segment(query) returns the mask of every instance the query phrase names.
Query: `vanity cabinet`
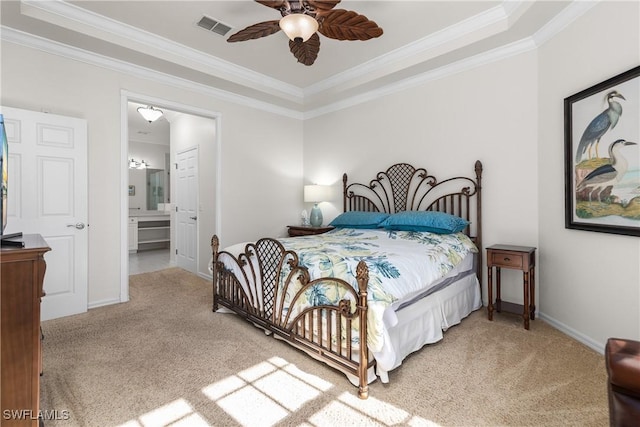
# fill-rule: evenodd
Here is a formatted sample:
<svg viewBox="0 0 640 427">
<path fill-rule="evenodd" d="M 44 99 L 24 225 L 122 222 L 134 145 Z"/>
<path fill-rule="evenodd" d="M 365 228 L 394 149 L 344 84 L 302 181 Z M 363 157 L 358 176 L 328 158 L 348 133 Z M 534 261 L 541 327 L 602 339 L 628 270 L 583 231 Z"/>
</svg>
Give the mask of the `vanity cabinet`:
<svg viewBox="0 0 640 427">
<path fill-rule="evenodd" d="M 153 215 L 133 217 L 129 217 L 129 251 L 132 252 L 151 249 L 168 248 L 170 244 L 170 223 L 169 214 L 164 215 Z"/>
<path fill-rule="evenodd" d="M 162 247 L 168 247 L 170 240 L 170 219 L 138 218 L 138 250 L 151 249 Z"/>
<path fill-rule="evenodd" d="M 129 217 L 128 230 L 128 248 L 129 252 L 137 252 L 138 248 L 138 217 Z"/>
</svg>

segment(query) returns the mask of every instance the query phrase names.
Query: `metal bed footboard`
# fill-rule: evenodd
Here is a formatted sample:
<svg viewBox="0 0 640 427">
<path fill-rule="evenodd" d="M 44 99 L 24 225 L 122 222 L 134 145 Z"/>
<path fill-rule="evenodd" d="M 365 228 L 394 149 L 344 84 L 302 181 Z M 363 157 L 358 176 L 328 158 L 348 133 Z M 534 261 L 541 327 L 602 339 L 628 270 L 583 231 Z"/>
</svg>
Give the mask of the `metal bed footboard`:
<svg viewBox="0 0 640 427">
<path fill-rule="evenodd" d="M 370 361 L 367 345 L 367 297 L 368 269 L 364 261 L 359 261 L 356 271 L 358 291 L 342 279 L 327 277 L 310 280 L 308 270 L 298 264 L 298 256 L 295 252 L 286 250 L 278 240 L 267 238 L 246 245 L 244 252 L 236 256 L 228 252 L 219 250 L 219 238 L 214 235 L 211 241 L 213 256 L 213 312 L 217 311 L 219 306 L 224 306 L 259 327 L 286 341 L 291 345 L 322 361 L 340 371 L 358 377 L 359 397 L 365 400 L 368 396 L 368 370 L 375 365 L 375 360 Z M 329 304 L 305 306 L 300 305 L 304 295 L 317 286 L 336 286 L 344 296 L 335 306 Z M 353 343 L 354 333 L 357 338 L 357 346 Z"/>
</svg>

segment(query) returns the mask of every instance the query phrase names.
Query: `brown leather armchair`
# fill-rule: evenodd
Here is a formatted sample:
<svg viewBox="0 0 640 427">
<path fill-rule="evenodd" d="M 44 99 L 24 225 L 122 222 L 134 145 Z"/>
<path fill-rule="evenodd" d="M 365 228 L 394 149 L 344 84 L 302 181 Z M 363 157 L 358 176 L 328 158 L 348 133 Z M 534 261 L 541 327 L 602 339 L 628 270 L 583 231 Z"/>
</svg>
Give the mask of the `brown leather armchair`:
<svg viewBox="0 0 640 427">
<path fill-rule="evenodd" d="M 640 426 L 640 341 L 616 338 L 608 338 L 605 350 L 605 360 L 608 376 L 608 391 L 610 422 L 610 426 Z"/>
</svg>

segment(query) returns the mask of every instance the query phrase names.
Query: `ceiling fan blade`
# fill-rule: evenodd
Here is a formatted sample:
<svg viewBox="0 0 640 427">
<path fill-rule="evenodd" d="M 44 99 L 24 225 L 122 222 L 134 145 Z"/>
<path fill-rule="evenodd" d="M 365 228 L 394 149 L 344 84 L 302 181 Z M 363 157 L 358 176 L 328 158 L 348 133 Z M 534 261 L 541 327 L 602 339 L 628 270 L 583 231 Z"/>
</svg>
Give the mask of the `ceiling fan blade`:
<svg viewBox="0 0 640 427">
<path fill-rule="evenodd" d="M 290 50 L 300 63 L 309 66 L 313 64 L 317 58 L 320 47 L 320 39 L 317 33 L 315 33 L 305 42 L 298 42 L 290 40 L 289 43 Z"/>
<path fill-rule="evenodd" d="M 279 20 L 272 20 L 259 23 L 252 25 L 230 36 L 227 40 L 227 42 L 234 42 L 243 41 L 265 37 L 280 31 Z"/>
<path fill-rule="evenodd" d="M 339 40 L 366 40 L 381 36 L 384 31 L 375 22 L 370 20 L 365 16 L 349 10 L 338 9 L 327 11 L 318 11 L 317 18 L 319 25 L 318 31 L 325 36 L 331 38 Z"/>
<path fill-rule="evenodd" d="M 306 0 L 307 3 L 311 6 L 316 9 L 323 10 L 330 10 L 334 8 L 341 0 Z"/>
<path fill-rule="evenodd" d="M 257 2 L 265 6 L 270 7 L 276 9 L 278 9 L 285 5 L 285 1 L 284 0 L 276 1 L 272 1 L 254 0 Z"/>
</svg>

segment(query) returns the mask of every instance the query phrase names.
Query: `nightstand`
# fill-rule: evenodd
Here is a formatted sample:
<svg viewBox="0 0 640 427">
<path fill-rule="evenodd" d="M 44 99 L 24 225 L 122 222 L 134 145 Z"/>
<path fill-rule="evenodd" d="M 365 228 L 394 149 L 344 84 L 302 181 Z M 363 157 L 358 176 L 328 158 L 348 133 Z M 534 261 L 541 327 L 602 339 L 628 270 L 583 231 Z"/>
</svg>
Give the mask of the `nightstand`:
<svg viewBox="0 0 640 427">
<path fill-rule="evenodd" d="M 529 321 L 535 319 L 535 252 L 536 248 L 532 247 L 507 245 L 494 245 L 487 248 L 488 286 L 488 319 L 493 321 L 493 315 L 494 309 L 498 312 L 504 311 L 512 313 L 521 314 L 524 321 L 524 328 L 529 330 Z M 501 300 L 501 282 L 500 280 L 501 268 L 517 269 L 523 271 L 523 305 L 515 304 Z M 493 281 L 492 274 L 494 266 L 496 269 L 496 294 L 495 307 L 493 303 Z"/>
<path fill-rule="evenodd" d="M 329 231 L 335 228 L 331 226 L 322 226 L 318 227 L 308 226 L 288 226 L 288 233 L 290 237 L 294 237 L 301 236 L 322 234 Z"/>
</svg>

